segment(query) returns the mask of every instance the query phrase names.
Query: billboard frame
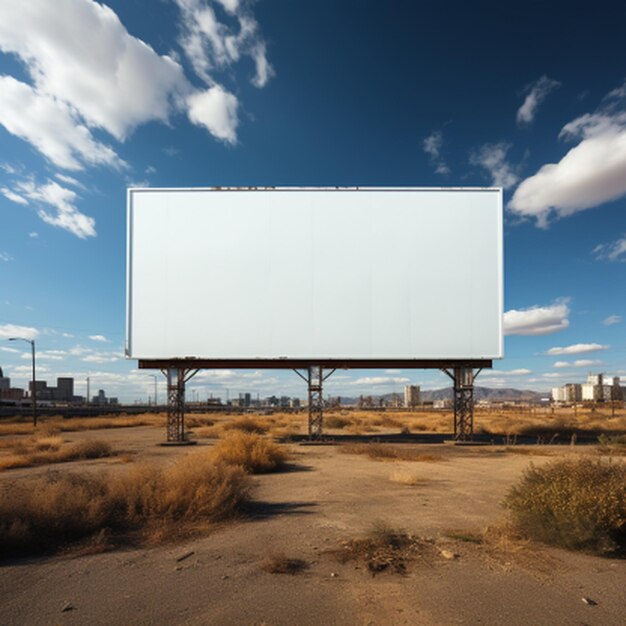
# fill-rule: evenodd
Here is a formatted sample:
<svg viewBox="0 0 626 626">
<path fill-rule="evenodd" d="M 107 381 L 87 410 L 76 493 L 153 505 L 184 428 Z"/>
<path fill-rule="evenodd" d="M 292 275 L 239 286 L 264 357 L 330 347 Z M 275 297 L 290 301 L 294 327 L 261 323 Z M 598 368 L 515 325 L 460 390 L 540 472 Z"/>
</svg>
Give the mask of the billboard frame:
<svg viewBox="0 0 626 626">
<path fill-rule="evenodd" d="M 138 369 L 159 369 L 166 375 L 168 387 L 168 415 L 167 442 L 171 444 L 191 443 L 186 437 L 184 426 L 185 400 L 185 384 L 201 369 L 292 369 L 308 384 L 309 436 L 315 438 L 323 435 L 323 382 L 337 369 L 366 369 L 389 368 L 412 369 L 440 369 L 453 380 L 454 439 L 463 441 L 472 439 L 474 404 L 473 396 L 474 380 L 483 368 L 492 368 L 493 358 L 460 359 L 334 358 L 292 358 L 288 357 L 270 358 L 190 358 L 138 359 Z M 499 308 L 503 313 L 503 258 L 502 189 L 495 187 L 287 187 L 262 186 L 261 187 L 131 188 L 127 189 L 127 255 L 126 316 L 126 355 L 130 355 L 132 303 L 132 274 L 131 269 L 133 224 L 132 213 L 132 193 L 137 192 L 154 192 L 173 191 L 184 192 L 217 191 L 221 192 L 312 191 L 352 192 L 357 191 L 453 191 L 465 192 L 489 191 L 499 193 L 498 236 L 497 250 L 499 269 Z M 503 337 L 502 320 L 500 316 L 499 328 L 499 358 L 503 358 Z M 305 376 L 299 370 L 306 370 Z"/>
</svg>

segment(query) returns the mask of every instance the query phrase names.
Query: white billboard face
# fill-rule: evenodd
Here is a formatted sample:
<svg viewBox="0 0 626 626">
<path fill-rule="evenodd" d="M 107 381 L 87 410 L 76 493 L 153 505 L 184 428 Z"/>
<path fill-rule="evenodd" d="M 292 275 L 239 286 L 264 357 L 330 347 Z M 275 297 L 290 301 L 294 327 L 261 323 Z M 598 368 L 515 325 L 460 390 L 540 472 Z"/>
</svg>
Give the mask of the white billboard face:
<svg viewBox="0 0 626 626">
<path fill-rule="evenodd" d="M 133 189 L 128 192 L 128 251 L 127 356 L 139 359 L 293 359 L 320 360 L 489 359 L 502 357 L 502 194 L 500 189 L 214 189 Z"/>
</svg>

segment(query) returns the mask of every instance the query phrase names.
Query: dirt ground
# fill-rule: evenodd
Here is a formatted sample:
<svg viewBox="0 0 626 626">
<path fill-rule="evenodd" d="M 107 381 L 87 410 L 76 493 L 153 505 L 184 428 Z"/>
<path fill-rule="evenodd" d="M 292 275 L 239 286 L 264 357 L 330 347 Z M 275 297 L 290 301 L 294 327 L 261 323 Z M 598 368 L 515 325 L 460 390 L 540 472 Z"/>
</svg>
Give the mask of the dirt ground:
<svg viewBox="0 0 626 626">
<path fill-rule="evenodd" d="M 339 445 L 286 444 L 292 455 L 291 471 L 255 477 L 254 507 L 244 519 L 217 527 L 209 535 L 178 543 L 84 555 L 71 554 L 7 561 L 0 564 L 0 625 L 146 624 L 343 625 L 390 624 L 550 624 L 624 625 L 626 618 L 626 561 L 601 558 L 533 545 L 500 545 L 463 540 L 502 519 L 501 498 L 529 463 L 541 464 L 560 455 L 593 453 L 592 446 L 540 446 L 545 455 L 512 454 L 500 446 L 455 446 L 448 443 L 407 443 L 403 446 L 440 460 L 421 462 L 371 460 L 366 455 L 346 454 Z M 342 542 L 366 535 L 377 521 L 426 539 L 433 548 L 408 563 L 405 575 L 386 571 L 373 576 L 361 562 L 339 562 L 333 552 Z M 108 441 L 119 453 L 116 457 L 53 466 L 55 471 L 87 472 L 120 471 L 139 458 L 163 463 L 190 452 L 188 447 L 159 447 L 165 429 L 148 426 L 64 434 L 66 440 L 90 438 Z M 268 557 L 277 553 L 306 561 L 308 568 L 295 575 L 267 573 L 261 566 Z M 51 470 L 51 465 L 3 471 L 0 480 L 14 480 Z M 416 486 L 390 480 L 397 473 L 408 472 L 417 477 Z M 212 445 L 212 440 L 201 440 L 197 446 Z"/>
</svg>

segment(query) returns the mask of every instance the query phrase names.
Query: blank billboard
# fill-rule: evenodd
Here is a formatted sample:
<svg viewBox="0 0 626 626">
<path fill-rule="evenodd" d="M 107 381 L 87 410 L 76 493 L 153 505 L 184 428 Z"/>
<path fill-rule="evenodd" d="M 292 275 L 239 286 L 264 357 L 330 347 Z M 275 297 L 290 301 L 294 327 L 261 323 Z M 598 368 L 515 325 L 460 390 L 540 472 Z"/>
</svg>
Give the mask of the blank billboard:
<svg viewBox="0 0 626 626">
<path fill-rule="evenodd" d="M 139 359 L 290 359 L 321 360 L 491 359 L 502 357 L 502 197 L 501 189 L 357 188 L 247 188 L 217 189 L 132 189 L 128 190 L 127 356 Z"/>
</svg>

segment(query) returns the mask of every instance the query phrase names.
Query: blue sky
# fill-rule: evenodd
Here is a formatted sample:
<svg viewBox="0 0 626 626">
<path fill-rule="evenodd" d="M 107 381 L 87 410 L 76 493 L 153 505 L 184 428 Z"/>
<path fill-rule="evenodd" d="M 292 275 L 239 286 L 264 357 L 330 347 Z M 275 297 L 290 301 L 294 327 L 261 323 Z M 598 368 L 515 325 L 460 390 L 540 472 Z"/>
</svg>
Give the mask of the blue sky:
<svg viewBox="0 0 626 626">
<path fill-rule="evenodd" d="M 545 390 L 561 382 L 582 380 L 590 370 L 626 376 L 625 306 L 626 248 L 626 58 L 623 44 L 624 2 L 410 2 L 187 0 L 94 3 L 90 0 L 4 0 L 0 9 L 0 365 L 18 386 L 26 386 L 29 375 L 28 345 L 4 340 L 13 334 L 37 338 L 39 378 L 75 375 L 78 393 L 84 393 L 84 380 L 126 400 L 147 398 L 153 379 L 124 358 L 125 190 L 128 185 L 172 186 L 303 185 L 503 186 L 505 190 L 505 359 L 479 377 L 479 384 Z M 301 381 L 291 372 L 220 371 L 200 373 L 191 386 L 202 394 L 251 393 L 305 395 Z M 328 393 L 353 395 L 399 391 L 410 381 L 431 389 L 448 383 L 437 371 L 342 371 L 327 381 Z"/>
</svg>

